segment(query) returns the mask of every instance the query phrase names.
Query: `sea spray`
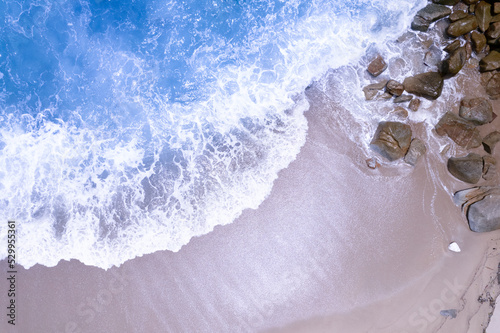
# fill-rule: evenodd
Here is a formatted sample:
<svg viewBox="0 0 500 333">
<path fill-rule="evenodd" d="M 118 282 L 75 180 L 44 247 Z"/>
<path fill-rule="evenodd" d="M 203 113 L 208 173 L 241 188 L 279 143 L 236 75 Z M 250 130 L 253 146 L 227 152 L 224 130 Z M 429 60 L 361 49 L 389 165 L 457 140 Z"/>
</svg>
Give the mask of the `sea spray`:
<svg viewBox="0 0 500 333">
<path fill-rule="evenodd" d="M 107 268 L 144 254 L 166 249 L 177 251 L 193 237 L 210 232 L 214 226 L 232 222 L 245 208 L 257 208 L 270 192 L 278 173 L 293 161 L 305 141 L 307 126 L 304 114 L 308 107 L 303 91 L 314 80 L 318 79 L 330 69 L 348 65 L 359 60 L 371 45 L 395 38 L 408 27 L 411 16 L 425 1 L 402 1 L 395 5 L 390 1 L 253 1 L 246 3 L 227 3 L 223 1 L 73 1 L 4 2 L 0 5 L 6 19 L 1 23 L 0 77 L 0 209 L 5 217 L 18 221 L 19 263 L 28 268 L 37 263 L 53 267 L 60 260 L 77 259 L 88 265 Z M 7 228 L 2 224 L 0 236 L 5 237 Z"/>
</svg>

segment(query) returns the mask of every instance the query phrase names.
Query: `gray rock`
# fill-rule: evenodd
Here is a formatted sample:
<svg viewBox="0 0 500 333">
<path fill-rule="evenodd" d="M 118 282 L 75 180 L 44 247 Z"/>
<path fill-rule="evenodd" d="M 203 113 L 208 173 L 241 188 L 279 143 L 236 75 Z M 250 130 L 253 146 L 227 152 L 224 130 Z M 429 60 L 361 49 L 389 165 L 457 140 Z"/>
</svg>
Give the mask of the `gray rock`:
<svg viewBox="0 0 500 333">
<path fill-rule="evenodd" d="M 490 71 L 500 68 L 500 52 L 496 51 L 491 51 L 488 55 L 480 60 L 480 70 L 481 72 Z"/>
<path fill-rule="evenodd" d="M 435 46 L 433 44 L 425 54 L 424 59 L 424 64 L 429 67 L 433 68 L 438 66 L 441 62 L 441 50 Z"/>
<path fill-rule="evenodd" d="M 402 158 L 407 152 L 410 145 L 412 132 L 410 126 L 399 122 L 380 122 L 372 141 L 370 144 L 370 148 L 390 161 L 393 161 Z"/>
<path fill-rule="evenodd" d="M 488 27 L 490 23 L 492 17 L 491 14 L 491 4 L 488 3 L 484 1 L 482 1 L 476 5 L 475 10 L 476 20 L 477 18 L 479 28 L 484 32 Z"/>
<path fill-rule="evenodd" d="M 409 93 L 429 99 L 433 100 L 438 98 L 441 94 L 443 86 L 443 79 L 438 72 L 428 72 L 426 73 L 418 74 L 412 77 L 406 78 L 403 83 L 405 90 Z"/>
<path fill-rule="evenodd" d="M 402 95 L 397 97 L 396 97 L 393 102 L 396 103 L 402 103 L 410 101 L 414 98 L 413 97 L 412 95 Z"/>
<path fill-rule="evenodd" d="M 404 161 L 409 164 L 413 166 L 415 166 L 419 159 L 419 158 L 425 154 L 427 150 L 425 145 L 423 141 L 417 138 L 414 138 L 411 142 L 409 149 L 407 153 L 404 158 Z"/>
<path fill-rule="evenodd" d="M 489 194 L 483 199 L 472 204 L 469 207 L 467 214 L 470 229 L 475 232 L 487 232 L 496 230 L 500 229 L 500 194 Z"/>
<path fill-rule="evenodd" d="M 412 23 L 411 27 L 413 30 L 422 31 L 424 32 L 428 30 L 430 24 L 438 20 L 451 14 L 451 9 L 445 6 L 437 4 L 429 4 L 422 9 L 418 11 Z"/>
<path fill-rule="evenodd" d="M 468 183 L 475 184 L 481 179 L 483 172 L 483 160 L 481 156 L 474 153 L 470 153 L 466 156 L 457 158 L 453 157 L 449 158 L 447 165 L 448 171 L 455 177 L 460 180 Z"/>
<path fill-rule="evenodd" d="M 500 143 L 500 133 L 499 131 L 495 131 L 490 133 L 482 140 L 483 146 L 484 148 L 487 153 L 492 154 L 493 151 L 495 146 L 499 141 Z"/>
<path fill-rule="evenodd" d="M 387 83 L 386 87 L 386 91 L 392 95 L 397 97 L 402 95 L 404 91 L 404 85 L 394 80 L 389 80 Z"/>
<path fill-rule="evenodd" d="M 458 37 L 467 33 L 477 28 L 478 27 L 478 23 L 475 16 L 471 15 L 467 16 L 467 17 L 451 23 L 449 27 L 446 30 L 447 34 L 451 36 L 452 37 Z"/>
<path fill-rule="evenodd" d="M 470 122 L 464 119 L 459 117 L 453 113 L 447 112 L 439 121 L 435 128 L 437 134 L 441 136 L 447 135 L 449 137 L 456 143 L 460 146 L 468 149 L 473 148 L 479 147 L 482 143 L 482 139 L 479 130 Z"/>
<path fill-rule="evenodd" d="M 379 75 L 384 71 L 385 71 L 388 65 L 380 55 L 378 55 L 375 59 L 370 62 L 367 69 L 370 74 L 375 77 Z"/>
<path fill-rule="evenodd" d="M 466 47 L 459 47 L 451 52 L 448 58 L 444 60 L 441 66 L 441 73 L 444 77 L 448 78 L 456 75 L 462 69 L 465 64 L 467 60 L 467 56 Z"/>
<path fill-rule="evenodd" d="M 466 98 L 461 101 L 459 112 L 459 116 L 477 125 L 481 125 L 486 124 L 492 122 L 493 118 L 493 112 L 491 103 L 487 99 L 483 98 Z"/>
</svg>

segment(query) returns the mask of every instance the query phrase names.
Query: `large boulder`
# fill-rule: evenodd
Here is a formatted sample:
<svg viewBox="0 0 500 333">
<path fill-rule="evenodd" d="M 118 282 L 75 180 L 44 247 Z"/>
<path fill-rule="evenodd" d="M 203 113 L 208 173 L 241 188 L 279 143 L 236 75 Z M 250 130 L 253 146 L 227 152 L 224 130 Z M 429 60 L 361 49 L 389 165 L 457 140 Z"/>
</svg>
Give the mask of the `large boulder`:
<svg viewBox="0 0 500 333">
<path fill-rule="evenodd" d="M 421 156 L 425 154 L 427 150 L 425 145 L 423 141 L 417 138 L 414 138 L 411 142 L 409 149 L 404 158 L 404 161 L 409 164 L 413 166 L 415 166 Z"/>
<path fill-rule="evenodd" d="M 447 135 L 449 137 L 456 143 L 461 147 L 470 148 L 475 148 L 480 146 L 482 142 L 482 139 L 479 131 L 474 124 L 466 120 L 459 117 L 453 113 L 447 112 L 439 121 L 435 128 L 437 134 L 441 136 Z"/>
<path fill-rule="evenodd" d="M 493 118 L 493 112 L 491 103 L 487 99 L 483 98 L 466 98 L 461 101 L 459 112 L 459 116 L 477 125 L 481 125 L 492 122 Z"/>
<path fill-rule="evenodd" d="M 468 183 L 475 184 L 481 179 L 483 172 L 483 159 L 479 154 L 471 153 L 466 156 L 457 158 L 453 157 L 449 158 L 447 165 L 448 171 L 455 177 L 460 180 Z"/>
<path fill-rule="evenodd" d="M 422 31 L 424 32 L 428 30 L 429 26 L 432 22 L 436 21 L 441 18 L 445 17 L 451 14 L 451 9 L 445 6 L 437 4 L 429 4 L 422 9 L 418 11 L 411 25 L 412 30 Z"/>
<path fill-rule="evenodd" d="M 478 23 L 476 17 L 472 15 L 467 16 L 467 17 L 451 23 L 449 27 L 448 27 L 446 31 L 449 36 L 453 37 L 458 37 L 467 33 L 477 28 L 478 27 Z"/>
<path fill-rule="evenodd" d="M 458 47 L 450 53 L 449 57 L 442 62 L 441 67 L 441 73 L 444 77 L 448 78 L 456 75 L 462 69 L 465 64 L 467 60 L 467 56 L 466 47 Z"/>
<path fill-rule="evenodd" d="M 491 14 L 491 4 L 488 3 L 484 1 L 482 1 L 476 5 L 475 10 L 476 20 L 477 18 L 479 28 L 484 32 L 489 26 L 492 17 Z"/>
<path fill-rule="evenodd" d="M 398 122 L 380 122 L 372 141 L 370 144 L 370 148 L 389 160 L 392 161 L 402 158 L 407 152 L 410 146 L 412 132 L 409 125 Z"/>
<path fill-rule="evenodd" d="M 480 187 L 475 187 L 459 191 L 455 193 L 453 198 L 455 203 L 461 206 L 464 213 L 467 217 L 470 229 L 476 232 L 487 232 L 500 229 L 500 187 L 496 186 L 482 186 Z"/>
<path fill-rule="evenodd" d="M 493 50 L 495 51 L 492 51 L 485 57 L 480 60 L 480 71 L 484 72 L 487 71 L 492 71 L 497 69 L 500 68 L 500 52 Z"/>
<path fill-rule="evenodd" d="M 485 195 L 484 199 L 478 201 L 470 205 L 467 214 L 470 229 L 475 232 L 487 232 L 496 230 L 500 228 L 500 194 L 496 193 Z"/>
<path fill-rule="evenodd" d="M 431 100 L 436 99 L 440 96 L 442 91 L 443 85 L 443 79 L 438 72 L 428 72 L 426 73 L 418 74 L 414 76 L 406 78 L 403 83 L 404 89 L 408 92 Z"/>
</svg>

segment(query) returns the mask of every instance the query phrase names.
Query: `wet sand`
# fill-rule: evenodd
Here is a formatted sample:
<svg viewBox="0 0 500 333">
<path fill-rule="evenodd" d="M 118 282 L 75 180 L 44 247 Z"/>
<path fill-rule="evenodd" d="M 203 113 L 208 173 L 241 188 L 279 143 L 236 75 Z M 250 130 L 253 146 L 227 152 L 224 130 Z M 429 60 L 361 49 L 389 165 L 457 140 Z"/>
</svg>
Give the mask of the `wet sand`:
<svg viewBox="0 0 500 333">
<path fill-rule="evenodd" d="M 459 209 L 452 203 L 451 192 L 468 187 L 448 174 L 440 152 L 431 151 L 413 168 L 403 163 L 395 165 L 385 164 L 377 170 L 367 169 L 365 162 L 366 156 L 360 146 L 347 138 L 343 127 L 355 132 L 360 125 L 335 99 L 335 93 L 327 94 L 315 85 L 306 92 L 312 108 L 307 112 L 309 127 L 307 141 L 297 158 L 287 169 L 281 171 L 270 196 L 255 210 L 246 210 L 233 224 L 216 227 L 212 233 L 194 239 L 177 253 L 165 251 L 143 256 L 106 271 L 74 261 L 61 263 L 51 268 L 36 265 L 28 270 L 18 269 L 17 325 L 12 327 L 2 320 L 2 331 L 11 332 L 391 332 L 482 332 L 491 310 L 490 301 L 478 302 L 478 297 L 489 291 L 493 300 L 499 292 L 495 280 L 500 258 L 500 232 L 477 234 L 470 231 Z M 440 315 L 440 310 L 457 309 L 458 315 L 454 319 Z M 463 250 L 459 253 L 450 252 L 447 247 L 454 240 Z M 0 279 L 0 290 L 7 290 L 7 279 Z"/>
</svg>

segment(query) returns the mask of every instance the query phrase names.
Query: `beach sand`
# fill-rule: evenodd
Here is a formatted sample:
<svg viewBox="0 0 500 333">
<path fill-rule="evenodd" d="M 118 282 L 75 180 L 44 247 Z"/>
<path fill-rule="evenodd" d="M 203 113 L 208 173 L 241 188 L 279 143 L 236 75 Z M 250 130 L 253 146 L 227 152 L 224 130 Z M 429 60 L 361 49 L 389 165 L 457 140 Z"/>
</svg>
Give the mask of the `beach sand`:
<svg viewBox="0 0 500 333">
<path fill-rule="evenodd" d="M 346 131 L 361 131 L 360 125 L 336 98 L 335 85 L 322 90 L 317 83 L 306 92 L 311 108 L 306 114 L 309 125 L 307 140 L 296 160 L 288 168 L 281 171 L 270 195 L 257 210 L 246 210 L 233 224 L 216 227 L 212 233 L 193 239 L 177 253 L 163 251 L 139 257 L 106 271 L 74 261 L 61 263 L 50 268 L 37 265 L 27 270 L 19 268 L 17 276 L 17 324 L 6 329 L 5 314 L 1 323 L 3 332 L 395 332 L 482 332 L 492 309 L 489 301 L 479 302 L 478 297 L 489 292 L 493 303 L 499 291 L 496 280 L 500 255 L 500 231 L 483 234 L 471 233 L 460 210 L 452 201 L 452 192 L 469 186 L 452 177 L 446 170 L 445 158 L 430 145 L 428 154 L 414 168 L 403 163 L 385 164 L 375 170 L 369 169 L 364 162 L 368 157 L 357 143 L 346 137 Z M 446 247 L 454 240 L 463 251 L 454 254 Z M 441 310 L 457 309 L 457 318 L 440 315 Z M 6 279 L 0 279 L 0 290 L 8 290 Z M 418 123 L 413 123 L 415 133 L 425 134 Z"/>
</svg>

